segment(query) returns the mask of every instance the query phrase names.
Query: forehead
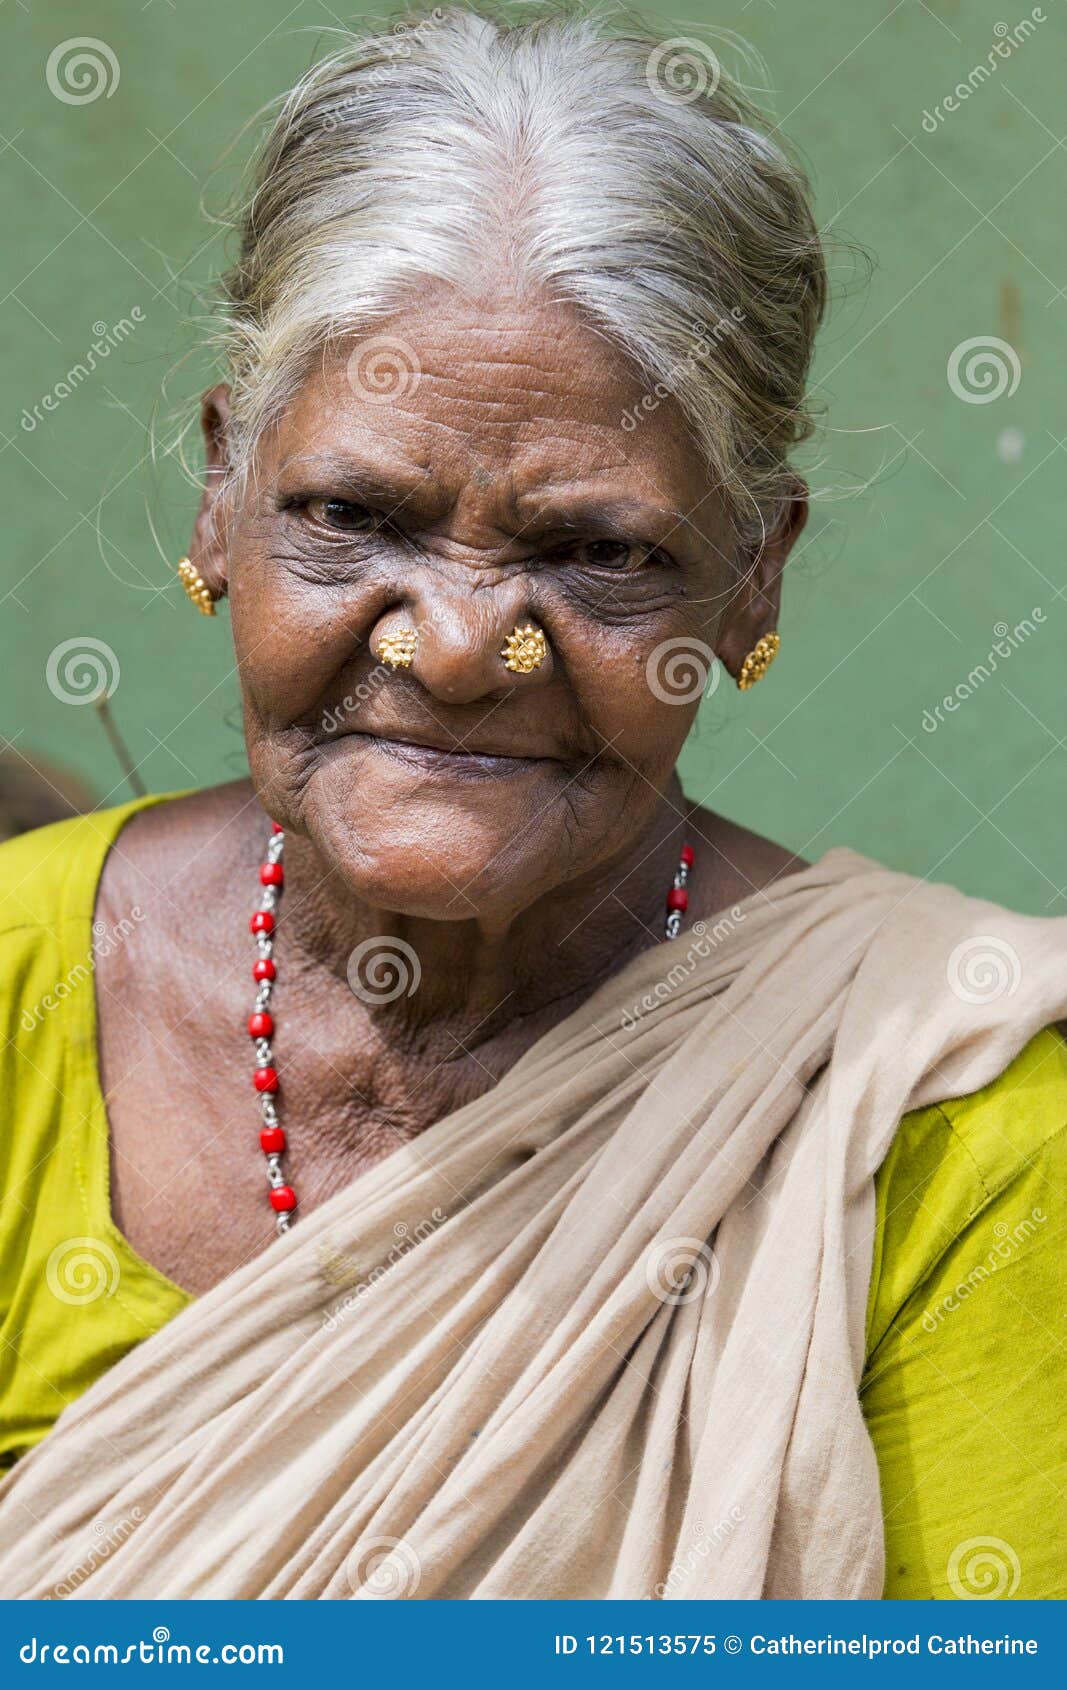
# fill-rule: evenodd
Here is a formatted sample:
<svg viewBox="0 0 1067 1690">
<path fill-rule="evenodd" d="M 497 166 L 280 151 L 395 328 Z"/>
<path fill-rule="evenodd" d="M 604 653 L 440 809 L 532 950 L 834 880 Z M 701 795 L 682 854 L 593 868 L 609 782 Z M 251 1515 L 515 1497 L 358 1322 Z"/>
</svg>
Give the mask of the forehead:
<svg viewBox="0 0 1067 1690">
<path fill-rule="evenodd" d="M 266 447 L 276 465 L 332 459 L 346 452 L 394 469 L 451 482 L 506 480 L 514 496 L 590 478 L 688 510 L 714 503 L 712 481 L 675 398 L 654 390 L 623 352 L 566 304 L 511 296 L 474 298 L 441 287 L 428 289 L 383 323 L 331 346 L 313 368 Z"/>
</svg>

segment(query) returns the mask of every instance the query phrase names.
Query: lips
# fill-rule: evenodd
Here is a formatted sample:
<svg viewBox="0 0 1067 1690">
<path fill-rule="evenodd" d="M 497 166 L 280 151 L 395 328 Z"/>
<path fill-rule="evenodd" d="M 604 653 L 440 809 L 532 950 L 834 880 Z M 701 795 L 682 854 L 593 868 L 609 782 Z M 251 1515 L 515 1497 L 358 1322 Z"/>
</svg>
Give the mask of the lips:
<svg viewBox="0 0 1067 1690">
<path fill-rule="evenodd" d="M 333 744 L 338 746 L 352 740 L 360 741 L 382 755 L 429 773 L 445 773 L 457 776 L 491 773 L 499 776 L 514 775 L 532 770 L 551 762 L 559 762 L 558 758 L 466 743 L 445 743 L 443 737 L 432 742 L 428 735 L 411 738 L 362 731 L 345 735 Z"/>
</svg>

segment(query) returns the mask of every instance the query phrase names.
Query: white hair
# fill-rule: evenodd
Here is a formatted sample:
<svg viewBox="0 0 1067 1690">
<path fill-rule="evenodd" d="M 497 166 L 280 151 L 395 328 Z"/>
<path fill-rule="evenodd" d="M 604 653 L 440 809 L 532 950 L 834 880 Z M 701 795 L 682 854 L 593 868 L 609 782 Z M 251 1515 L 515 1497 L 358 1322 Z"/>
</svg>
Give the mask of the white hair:
<svg viewBox="0 0 1067 1690">
<path fill-rule="evenodd" d="M 252 191 L 239 218 L 240 256 L 225 280 L 225 342 L 233 389 L 232 447 L 237 467 L 248 466 L 261 431 L 279 418 L 325 345 L 368 328 L 400 308 L 409 290 L 432 279 L 473 293 L 502 283 L 570 304 L 627 355 L 657 394 L 673 393 L 722 485 L 741 534 L 759 536 L 793 486 L 787 456 L 814 426 L 804 398 L 814 336 L 826 306 L 826 269 L 803 172 L 764 131 L 766 124 L 708 48 L 692 38 L 662 42 L 644 26 L 557 8 L 495 8 L 478 4 L 406 14 L 384 33 L 349 34 L 286 95 L 254 164 Z"/>
</svg>

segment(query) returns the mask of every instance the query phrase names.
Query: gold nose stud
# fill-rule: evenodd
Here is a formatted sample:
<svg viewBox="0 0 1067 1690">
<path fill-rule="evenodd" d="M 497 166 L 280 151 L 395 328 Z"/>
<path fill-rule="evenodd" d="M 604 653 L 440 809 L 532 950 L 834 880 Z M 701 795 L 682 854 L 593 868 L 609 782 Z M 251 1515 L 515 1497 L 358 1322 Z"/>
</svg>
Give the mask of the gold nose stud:
<svg viewBox="0 0 1067 1690">
<path fill-rule="evenodd" d="M 517 625 L 509 634 L 499 654 L 508 670 L 517 673 L 528 673 L 540 667 L 546 657 L 548 646 L 544 631 L 528 622 L 524 625 Z"/>
<path fill-rule="evenodd" d="M 381 660 L 395 670 L 399 668 L 410 668 L 417 650 L 418 640 L 418 633 L 416 629 L 404 625 L 391 633 L 382 634 L 376 644 L 376 651 Z"/>
</svg>

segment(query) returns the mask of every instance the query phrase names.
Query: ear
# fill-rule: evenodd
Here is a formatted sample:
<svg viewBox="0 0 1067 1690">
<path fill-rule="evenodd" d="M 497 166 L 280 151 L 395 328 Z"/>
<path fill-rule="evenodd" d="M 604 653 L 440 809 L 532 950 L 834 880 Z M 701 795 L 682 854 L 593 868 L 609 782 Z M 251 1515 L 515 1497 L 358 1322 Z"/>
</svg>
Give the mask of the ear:
<svg viewBox="0 0 1067 1690">
<path fill-rule="evenodd" d="M 794 476 L 794 490 L 786 500 L 775 527 L 738 558 L 739 579 L 724 613 L 716 642 L 716 653 L 736 680 L 746 658 L 762 636 L 778 627 L 782 574 L 790 553 L 806 524 L 809 508 L 809 492 L 806 482 Z"/>
<path fill-rule="evenodd" d="M 230 467 L 229 434 L 231 389 L 225 384 L 218 384 L 205 392 L 201 399 L 200 421 L 205 457 L 204 485 L 188 556 L 215 598 L 226 594 L 228 549 L 225 530 L 225 512 L 221 496 L 223 484 Z"/>
</svg>

